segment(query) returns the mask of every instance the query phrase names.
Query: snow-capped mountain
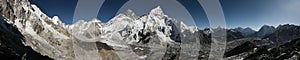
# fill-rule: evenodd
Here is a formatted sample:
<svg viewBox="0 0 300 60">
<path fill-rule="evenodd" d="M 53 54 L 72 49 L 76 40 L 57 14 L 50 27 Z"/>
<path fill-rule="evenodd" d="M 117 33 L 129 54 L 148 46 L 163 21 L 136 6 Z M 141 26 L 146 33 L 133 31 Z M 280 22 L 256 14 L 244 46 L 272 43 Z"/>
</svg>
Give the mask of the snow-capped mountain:
<svg viewBox="0 0 300 60">
<path fill-rule="evenodd" d="M 167 44 L 178 44 L 174 41 L 182 41 L 180 42 L 189 41 L 199 41 L 202 37 L 195 37 L 203 34 L 201 33 L 197 33 L 198 29 L 195 27 L 185 25 L 184 23 L 171 18 L 164 14 L 160 7 L 154 8 L 150 13 L 140 17 L 135 15 L 131 9 L 126 12 L 118 15 L 106 23 L 102 23 L 100 20 L 96 19 L 89 21 L 80 20 L 75 23 L 71 25 L 66 25 L 61 22 L 58 16 L 54 16 L 53 18 L 50 18 L 46 15 L 35 5 L 30 4 L 27 0 L 19 0 L 13 1 L 1 0 L 1 15 L 3 15 L 6 21 L 11 24 L 15 25 L 24 37 L 23 45 L 29 46 L 35 51 L 36 51 L 42 55 L 48 56 L 54 59 L 66 59 L 71 60 L 85 58 L 84 55 L 77 55 L 77 53 L 84 53 L 87 57 L 97 55 L 92 53 L 101 53 L 97 51 L 93 51 L 81 50 L 79 49 L 86 49 L 83 47 L 85 43 L 92 42 L 100 42 L 109 46 L 115 49 L 125 49 L 137 48 L 131 46 L 141 46 L 151 48 L 167 48 Z M 146 59 L 141 57 L 143 56 L 152 56 L 147 58 L 147 59 L 156 58 L 164 56 L 165 55 L 155 55 L 147 54 L 126 59 Z M 91 48 L 99 49 L 99 47 L 92 47 L 94 44 L 90 44 Z M 114 57 L 117 58 L 122 57 L 122 54 Z M 111 53 L 109 54 L 116 55 L 116 53 Z M 198 46 L 196 45 L 190 45 L 193 46 Z M 156 51 L 152 53 L 157 53 Z M 18 3 L 15 1 L 19 1 Z"/>
<path fill-rule="evenodd" d="M 53 16 L 55 17 L 51 17 L 53 18 L 51 19 L 54 24 L 57 25 L 64 25 L 58 16 Z"/>
<path fill-rule="evenodd" d="M 5 18 L 6 22 L 15 25 L 24 37 L 24 39 L 23 43 L 25 46 L 29 46 L 35 51 L 36 51 L 42 55 L 48 56 L 52 58 L 60 59 L 64 58 L 65 59 L 73 58 L 70 56 L 66 56 L 72 52 L 68 51 L 71 47 L 70 35 L 66 29 L 60 24 L 59 19 L 55 18 L 57 17 L 52 18 L 57 20 L 53 20 L 46 15 L 35 5 L 30 4 L 28 1 L 29 0 L 1 0 L 1 15 Z"/>
<path fill-rule="evenodd" d="M 0 0 L 0 12 L 1 16 L 0 23 L 0 44 L 0 51 L 11 51 L 4 54 L 11 54 L 7 56 L 19 57 L 16 59 L 22 59 L 33 58 L 29 56 L 37 56 L 42 58 L 50 58 L 58 60 L 121 60 L 119 59 L 128 60 L 153 60 L 185 59 L 189 60 L 198 59 L 208 59 L 211 46 L 210 45 L 215 42 L 210 35 L 214 31 L 223 30 L 223 28 L 218 28 L 215 30 L 209 29 L 200 30 L 195 26 L 188 26 L 182 22 L 172 18 L 165 14 L 159 6 L 152 9 L 149 13 L 142 16 L 136 16 L 133 10 L 128 10 L 125 12 L 117 15 L 106 23 L 102 22 L 96 18 L 89 21 L 85 20 L 79 20 L 73 24 L 67 25 L 61 22 L 59 16 L 55 16 L 51 18 L 46 15 L 35 5 L 29 3 L 28 0 Z M 224 58 L 229 59 L 238 59 L 247 57 L 246 55 L 252 56 L 250 51 L 256 51 L 253 53 L 261 53 L 255 49 L 262 49 L 275 39 L 287 40 L 292 40 L 298 37 L 300 33 L 299 26 L 291 25 L 282 25 L 276 28 L 272 26 L 265 25 L 257 32 L 256 32 L 250 28 L 245 28 L 227 29 L 227 40 L 228 40 L 226 52 Z M 230 54 L 230 52 L 235 52 L 237 53 Z M 288 46 L 295 46 L 291 43 L 293 45 L 285 45 Z M 22 51 L 20 52 L 13 52 L 15 51 Z M 279 34 L 279 37 L 275 34 Z M 21 49 L 27 49 L 25 51 Z"/>
</svg>

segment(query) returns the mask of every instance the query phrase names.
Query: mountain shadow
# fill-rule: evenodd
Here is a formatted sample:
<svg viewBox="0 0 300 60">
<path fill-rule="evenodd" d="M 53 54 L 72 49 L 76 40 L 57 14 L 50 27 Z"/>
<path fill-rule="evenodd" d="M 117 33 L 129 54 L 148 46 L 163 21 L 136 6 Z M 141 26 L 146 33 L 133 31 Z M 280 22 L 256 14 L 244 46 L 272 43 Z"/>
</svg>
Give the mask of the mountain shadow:
<svg viewBox="0 0 300 60">
<path fill-rule="evenodd" d="M 0 58 L 4 60 L 22 60 L 20 59 L 25 60 L 54 60 L 46 56 L 44 56 L 42 55 L 37 52 L 36 52 L 31 48 L 27 46 L 26 46 L 21 42 L 25 40 L 23 35 L 21 33 L 16 26 L 13 25 L 6 22 L 4 17 L 2 16 L 0 16 Z M 2 15 L 1 13 L 0 15 Z"/>
</svg>

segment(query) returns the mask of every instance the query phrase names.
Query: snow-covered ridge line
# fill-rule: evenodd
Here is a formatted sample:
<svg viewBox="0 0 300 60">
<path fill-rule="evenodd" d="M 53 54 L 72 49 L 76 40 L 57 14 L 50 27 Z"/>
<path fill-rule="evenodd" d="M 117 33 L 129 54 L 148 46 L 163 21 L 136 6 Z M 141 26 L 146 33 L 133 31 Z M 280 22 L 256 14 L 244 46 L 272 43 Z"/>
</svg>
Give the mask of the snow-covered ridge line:
<svg viewBox="0 0 300 60">
<path fill-rule="evenodd" d="M 121 47 L 125 48 L 130 46 L 128 44 L 138 45 L 141 43 L 146 43 L 145 40 L 151 40 L 144 45 L 150 47 L 163 48 L 165 45 L 164 44 L 169 44 L 175 43 L 171 37 L 179 37 L 180 35 L 172 35 L 171 31 L 175 31 L 178 34 L 188 31 L 193 32 L 198 28 L 193 27 L 189 27 L 181 22 L 171 18 L 164 14 L 160 7 L 155 8 L 147 15 L 138 17 L 130 10 L 124 13 L 118 15 L 112 19 L 107 23 L 102 23 L 100 20 L 96 19 L 86 22 L 81 20 L 71 25 L 66 25 L 62 23 L 58 16 L 55 16 L 51 18 L 42 12 L 36 5 L 30 4 L 28 0 L 0 0 L 0 6 L 1 14 L 5 17 L 7 21 L 16 26 L 25 38 L 24 45 L 29 46 L 34 50 L 38 52 L 43 55 L 48 56 L 55 59 L 62 60 L 72 60 L 76 59 L 72 56 L 74 55 L 73 42 L 75 40 L 79 40 L 88 42 L 102 42 L 113 47 Z M 153 45 L 146 45 L 148 44 L 155 44 Z M 165 43 L 163 44 L 157 44 L 158 43 Z"/>
<path fill-rule="evenodd" d="M 56 17 L 53 18 L 58 20 L 52 20 L 54 19 L 50 18 L 39 9 L 36 5 L 30 4 L 28 0 L 1 0 L 0 3 L 1 16 L 2 15 L 3 15 L 7 21 L 16 26 L 20 32 L 24 35 L 24 39 L 25 39 L 23 43 L 24 45 L 29 46 L 34 50 L 42 55 L 49 56 L 50 58 L 61 59 L 68 59 L 72 57 L 68 56 L 66 55 L 71 53 L 65 48 L 71 48 L 68 45 L 70 41 L 70 35 L 63 27 L 64 24 L 61 24 L 59 19 L 60 18 Z"/>
<path fill-rule="evenodd" d="M 42 55 L 58 60 L 84 60 L 84 58 L 90 58 L 88 60 L 107 60 L 110 58 L 114 58 L 116 59 L 121 58 L 125 60 L 141 60 L 136 58 L 142 57 L 141 59 L 156 59 L 163 57 L 169 58 L 174 57 L 167 54 L 168 53 L 175 53 L 172 55 L 177 55 L 182 53 L 182 50 L 184 53 L 180 57 L 196 57 L 195 53 L 186 51 L 184 50 L 191 50 L 195 52 L 201 52 L 208 53 L 210 49 L 210 43 L 213 42 L 210 38 L 209 34 L 214 32 L 209 29 L 205 30 L 200 30 L 195 26 L 187 26 L 182 22 L 165 15 L 159 6 L 150 11 L 149 13 L 142 16 L 136 16 L 132 10 L 129 10 L 116 16 L 106 23 L 104 23 L 97 19 L 96 18 L 89 21 L 80 20 L 71 25 L 66 25 L 61 22 L 58 16 L 55 16 L 51 18 L 46 15 L 35 5 L 30 4 L 27 0 L 0 0 L 0 10 L 1 14 L 5 17 L 5 21 L 15 25 L 24 37 L 23 45 L 30 46 L 34 50 Z M 299 37 L 300 27 L 292 25 L 283 25 L 276 28 L 271 26 L 266 26 L 263 28 L 261 28 L 261 32 L 253 32 L 253 30 L 249 28 L 232 30 L 230 29 L 227 30 L 229 38 L 233 40 L 231 43 L 229 40 L 229 43 L 237 44 L 241 44 L 240 40 L 244 42 L 251 40 L 260 41 L 260 40 L 269 42 L 269 40 L 276 40 L 276 38 L 282 38 L 281 40 L 284 42 Z M 250 35 L 252 34 L 256 34 L 267 38 L 244 38 L 243 35 Z M 162 49 L 167 49 L 176 50 L 176 52 L 165 50 Z M 130 56 L 134 59 L 125 59 Z M 126 51 L 130 51 L 129 53 L 133 53 L 133 54 L 129 55 Z M 246 33 L 244 34 L 236 33 L 238 32 Z M 159 52 L 153 50 L 155 50 L 162 50 Z M 134 53 L 140 53 L 140 55 L 134 54 Z M 224 29 L 222 28 L 214 28 L 217 29 Z M 280 37 L 277 37 L 279 32 Z M 229 48 L 235 48 L 233 46 Z M 136 52 L 132 52 L 133 49 Z M 141 54 L 141 52 L 147 52 Z M 100 56 L 100 59 L 96 59 Z"/>
</svg>

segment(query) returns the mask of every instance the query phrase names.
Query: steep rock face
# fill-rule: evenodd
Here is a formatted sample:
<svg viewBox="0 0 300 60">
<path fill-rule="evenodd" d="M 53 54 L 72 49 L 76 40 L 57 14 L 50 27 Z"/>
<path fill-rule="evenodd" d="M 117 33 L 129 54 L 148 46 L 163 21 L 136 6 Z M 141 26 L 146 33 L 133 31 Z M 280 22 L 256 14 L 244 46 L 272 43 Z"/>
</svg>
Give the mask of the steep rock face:
<svg viewBox="0 0 300 60">
<path fill-rule="evenodd" d="M 240 32 L 233 29 L 228 29 L 227 32 L 227 40 L 230 41 L 243 38 L 246 36 L 242 35 L 244 34 Z"/>
<path fill-rule="evenodd" d="M 9 24 L 6 22 L 4 17 L 0 16 L 0 55 L 1 59 L 8 60 L 19 60 L 23 59 L 28 60 L 52 60 L 48 57 L 40 55 L 40 53 L 36 52 L 29 47 L 27 47 L 21 43 L 24 41 L 24 37 L 16 27 L 17 26 L 15 26 L 11 24 Z"/>
<path fill-rule="evenodd" d="M 241 32 L 235 29 L 223 29 L 227 31 L 226 32 L 227 39 L 225 40 L 230 41 L 231 41 L 244 38 L 248 37 L 249 36 L 244 36 L 244 33 Z M 204 34 L 210 38 L 208 39 L 210 39 L 212 31 L 210 31 L 212 30 L 208 28 L 203 30 L 203 34 Z"/>
<path fill-rule="evenodd" d="M 243 36 L 248 37 L 253 35 L 256 31 L 255 31 L 252 29 L 248 27 L 246 28 L 237 27 L 239 28 L 235 28 L 234 30 L 241 32 Z"/>
<path fill-rule="evenodd" d="M 273 33 L 270 35 L 263 38 L 268 39 L 274 42 L 275 43 L 279 42 L 279 44 L 282 44 L 290 41 L 300 37 L 300 26 L 286 24 L 284 25 L 282 25 L 278 26 L 274 32 L 275 33 Z"/>
<path fill-rule="evenodd" d="M 1 5 L 1 15 L 3 15 L 7 22 L 16 26 L 21 33 L 24 37 L 24 41 L 23 42 L 25 46 L 29 46 L 35 51 L 43 55 L 49 56 L 49 57 L 57 59 L 72 59 L 72 53 L 70 39 L 70 35 L 60 24 L 56 25 L 56 24 L 52 22 L 55 20 L 52 20 L 40 11 L 38 7 L 29 3 L 28 0 L 1 0 L 0 7 Z"/>
<path fill-rule="evenodd" d="M 147 59 L 145 60 L 160 59 L 166 59 L 164 60 L 173 59 L 207 59 L 210 51 L 210 43 L 215 43 L 211 39 L 211 34 L 213 31 L 209 29 L 201 30 L 194 26 L 187 26 L 182 22 L 175 19 L 171 18 L 164 14 L 160 7 L 156 7 L 147 14 L 140 16 L 136 16 L 132 10 L 129 10 L 116 16 L 108 22 L 104 23 L 97 19 L 93 19 L 89 21 L 79 20 L 71 25 L 66 25 L 61 22 L 58 16 L 50 18 L 40 11 L 38 7 L 29 3 L 28 0 L 0 0 L 0 10 L 4 20 L 1 23 L 0 32 L 4 32 L 5 36 L 1 35 L 0 39 L 6 39 L 1 41 L 4 45 L 0 47 L 5 49 L 0 51 L 7 51 L 6 47 L 12 48 L 5 45 L 15 45 L 13 44 L 7 44 L 7 42 L 18 42 L 15 46 L 29 46 L 26 48 L 20 47 L 26 49 L 32 49 L 38 53 L 40 57 L 47 56 L 54 59 L 61 60 L 85 60 L 83 59 L 92 60 L 119 60 L 121 59 L 130 60 Z M 226 30 L 228 43 L 227 42 L 226 54 L 226 58 L 231 59 L 240 59 L 239 57 L 250 59 L 254 59 L 264 57 L 264 54 L 279 55 L 270 53 L 277 52 L 276 50 L 270 51 L 264 46 L 271 45 L 269 40 L 274 40 L 274 38 L 283 39 L 288 41 L 298 37 L 300 31 L 298 26 L 293 26 L 287 25 L 279 26 L 276 30 L 274 27 L 264 25 L 258 32 L 254 33 L 252 29 L 248 28 L 243 29 L 241 28 Z M 8 54 L 12 54 L 11 58 L 17 57 L 17 59 L 24 55 L 31 56 L 30 53 L 8 52 Z M 281 55 L 283 56 L 292 57 L 297 56 L 296 51 L 291 54 Z M 292 46 L 293 50 L 297 48 L 298 43 L 285 46 Z M 244 38 L 249 36 L 253 33 L 255 38 Z M 281 37 L 273 36 L 279 33 Z M 10 38 L 15 35 L 19 38 Z M 295 51 L 290 49 L 289 49 L 283 51 Z M 224 28 L 219 30 L 225 30 Z M 285 59 L 287 57 L 281 57 Z M 13 55 L 14 54 L 20 54 L 18 55 Z M 261 39 L 262 37 L 266 38 Z"/>
<path fill-rule="evenodd" d="M 271 34 L 276 30 L 276 28 L 272 26 L 265 25 L 261 27 L 259 31 L 255 33 L 255 36 L 260 37 L 262 38 Z"/>
<path fill-rule="evenodd" d="M 47 56 L 54 59 L 63 60 L 86 59 L 84 58 L 93 59 L 104 59 L 104 60 L 112 58 L 133 59 L 169 59 L 171 57 L 164 53 L 169 52 L 166 48 L 176 49 L 180 49 L 179 41 L 184 43 L 180 46 L 188 46 L 191 48 L 186 48 L 184 49 L 197 48 L 196 52 L 200 52 L 199 48 L 206 48 L 202 50 L 208 51 L 210 49 L 208 47 L 210 42 L 206 42 L 204 34 L 195 27 L 190 26 L 186 26 L 184 23 L 171 18 L 164 14 L 160 7 L 154 8 L 150 13 L 140 17 L 137 16 L 130 10 L 124 13 L 118 15 L 111 20 L 107 23 L 103 23 L 99 20 L 95 19 L 87 22 L 83 20 L 80 20 L 75 23 L 71 25 L 64 25 L 57 16 L 50 18 L 45 15 L 38 7 L 29 3 L 28 0 L 8 0 L 1 0 L 1 5 L 0 11 L 6 20 L 4 21 L 16 26 L 23 36 L 24 41 L 22 42 L 25 46 L 29 46 L 35 51 L 42 55 Z M 128 57 L 126 53 L 131 50 L 136 53 L 135 56 Z M 203 47 L 198 47 L 199 43 L 205 43 Z M 198 43 L 190 45 L 190 41 Z M 100 58 L 88 58 L 91 57 L 98 57 L 101 56 Z M 185 54 L 189 56 L 190 52 Z"/>
</svg>

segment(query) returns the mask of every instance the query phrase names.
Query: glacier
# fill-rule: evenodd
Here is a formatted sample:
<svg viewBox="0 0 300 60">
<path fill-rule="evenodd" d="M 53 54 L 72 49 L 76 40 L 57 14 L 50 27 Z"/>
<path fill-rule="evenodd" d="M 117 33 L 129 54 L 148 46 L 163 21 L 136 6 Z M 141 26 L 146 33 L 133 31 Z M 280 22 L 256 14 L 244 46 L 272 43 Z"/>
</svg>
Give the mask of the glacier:
<svg viewBox="0 0 300 60">
<path fill-rule="evenodd" d="M 1 21 L 0 32 L 5 32 L 0 34 L 0 51 L 6 43 L 12 43 L 7 47 L 12 47 L 11 50 L 16 51 L 16 53 L 12 52 L 8 52 L 14 54 L 22 59 L 30 58 L 30 53 L 34 51 L 37 55 L 45 58 L 49 58 L 57 60 L 200 60 L 204 60 L 209 59 L 209 56 L 214 57 L 223 57 L 224 60 L 249 59 L 265 59 L 263 58 L 272 59 L 299 59 L 300 51 L 299 53 L 300 37 L 300 27 L 295 25 L 281 25 L 277 28 L 265 25 L 258 31 L 254 31 L 250 28 L 237 28 L 233 29 L 217 28 L 209 28 L 201 30 L 195 26 L 190 26 L 165 14 L 163 10 L 159 7 L 153 8 L 149 13 L 142 16 L 137 16 L 131 9 L 117 15 L 107 22 L 103 22 L 96 18 L 89 21 L 83 20 L 78 20 L 74 23 L 69 25 L 61 22 L 59 16 L 49 17 L 40 10 L 36 5 L 32 4 L 27 0 L 0 0 L 0 7 Z M 220 31 L 226 31 L 227 38 L 216 38 L 218 39 L 227 40 L 226 44 L 222 44 L 220 45 L 226 45 L 226 47 L 215 46 L 220 43 L 220 41 L 216 41 L 215 37 L 212 37 L 213 33 Z M 213 50 L 225 50 L 225 54 L 209 54 Z M 30 52 L 25 52 L 21 49 L 26 49 Z M 223 34 L 214 36 L 224 36 Z M 282 43 L 278 43 L 279 40 Z"/>
</svg>

